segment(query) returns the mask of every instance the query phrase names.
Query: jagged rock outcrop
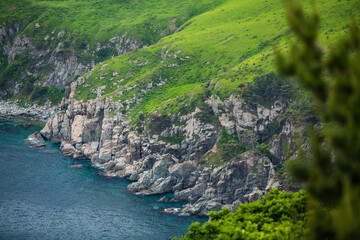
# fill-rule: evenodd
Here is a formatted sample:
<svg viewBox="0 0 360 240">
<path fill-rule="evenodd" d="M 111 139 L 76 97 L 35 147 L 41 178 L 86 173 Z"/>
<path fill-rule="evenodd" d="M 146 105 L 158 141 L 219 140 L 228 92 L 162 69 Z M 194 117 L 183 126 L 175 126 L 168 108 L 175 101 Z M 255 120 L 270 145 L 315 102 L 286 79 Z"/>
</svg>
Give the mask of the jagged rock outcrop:
<svg viewBox="0 0 360 240">
<path fill-rule="evenodd" d="M 203 170 L 194 187 L 180 191 L 175 192 L 174 199 L 181 201 L 190 201 L 184 207 L 182 211 L 191 214 L 199 214 L 204 215 L 211 211 L 219 211 L 222 207 L 236 203 L 243 202 L 249 202 L 260 199 L 268 190 L 278 186 L 278 182 L 274 182 L 274 167 L 269 158 L 262 156 L 257 151 L 250 151 L 241 155 L 241 158 L 234 158 L 222 166 L 216 168 Z"/>
<path fill-rule="evenodd" d="M 64 99 L 61 106 L 63 110 L 48 121 L 41 133 L 46 139 L 61 141 L 61 149 L 64 154 L 76 158 L 89 158 L 96 167 L 102 168 L 107 176 L 116 176 L 126 178 L 134 182 L 128 186 L 129 190 L 141 195 L 153 194 L 174 193 L 174 197 L 171 201 L 188 201 L 182 210 L 182 214 L 194 214 L 205 215 L 214 210 L 219 210 L 226 205 L 233 208 L 241 202 L 247 202 L 257 200 L 266 194 L 271 188 L 280 186 L 274 177 L 275 173 L 274 166 L 284 161 L 284 151 L 280 149 L 283 142 L 288 140 L 295 129 L 290 122 L 286 123 L 281 133 L 271 143 L 270 158 L 262 155 L 256 150 L 249 151 L 219 166 L 214 165 L 209 167 L 200 163 L 205 153 L 216 150 L 216 143 L 220 137 L 222 126 L 230 133 L 236 133 L 240 138 L 249 131 L 253 132 L 254 140 L 261 139 L 267 124 L 278 119 L 287 106 L 277 101 L 270 110 L 260 106 L 253 108 L 248 107 L 239 99 L 233 96 L 223 101 L 219 99 L 209 99 L 208 103 L 212 106 L 214 112 L 219 114 L 220 127 L 200 121 L 197 117 L 198 109 L 194 112 L 180 117 L 180 121 L 186 124 L 169 126 L 159 132 L 149 129 L 141 133 L 133 130 L 129 120 L 123 116 L 120 110 L 122 103 L 106 98 L 100 98 L 84 102 L 73 99 L 75 88 L 80 84 L 84 84 L 85 79 L 81 78 L 70 86 L 66 94 L 68 98 Z M 183 136 L 182 142 L 175 143 L 165 141 L 166 137 L 173 136 L 177 134 Z M 224 106 L 221 113 L 218 107 L 220 102 Z"/>
<path fill-rule="evenodd" d="M 90 48 L 85 42 L 83 47 L 78 49 L 71 48 L 67 38 L 71 35 L 63 30 L 57 32 L 53 31 L 46 36 L 40 43 L 38 39 L 33 39 L 27 35 L 20 31 L 21 27 L 18 23 L 10 24 L 4 24 L 0 28 L 0 51 L 7 57 L 9 66 L 15 60 L 16 56 L 25 56 L 29 61 L 25 67 L 18 67 L 19 77 L 11 83 L 12 87 L 6 86 L 0 90 L 0 96 L 15 95 L 19 93 L 24 83 L 24 79 L 35 78 L 37 79 L 33 86 L 56 87 L 60 89 L 63 88 L 72 81 L 75 76 L 82 75 L 91 70 L 100 60 L 96 57 L 101 49 L 108 49 L 117 54 L 107 57 L 112 57 L 132 51 L 140 47 L 144 46 L 143 42 L 137 39 L 133 36 L 127 36 L 127 34 L 110 38 L 108 42 L 104 43 L 98 43 L 95 49 Z M 82 58 L 79 56 L 88 56 Z"/>
</svg>

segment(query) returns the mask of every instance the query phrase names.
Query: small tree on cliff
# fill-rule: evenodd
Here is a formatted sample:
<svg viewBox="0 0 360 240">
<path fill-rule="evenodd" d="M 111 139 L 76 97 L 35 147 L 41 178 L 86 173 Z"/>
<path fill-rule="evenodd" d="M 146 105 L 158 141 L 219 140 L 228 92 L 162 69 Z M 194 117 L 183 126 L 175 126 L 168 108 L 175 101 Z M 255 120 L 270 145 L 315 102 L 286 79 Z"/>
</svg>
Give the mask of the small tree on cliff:
<svg viewBox="0 0 360 240">
<path fill-rule="evenodd" d="M 294 76 L 303 87 L 311 92 L 318 107 L 318 115 L 324 125 L 332 126 L 320 131 L 310 126 L 311 146 L 311 151 L 310 155 L 302 154 L 298 155 L 301 161 L 293 167 L 293 172 L 301 179 L 306 181 L 311 203 L 310 208 L 313 212 L 311 222 L 311 239 L 360 239 L 360 34 L 359 27 L 352 20 L 349 33 L 344 37 L 332 48 L 328 50 L 324 50 L 317 41 L 317 36 L 319 28 L 319 15 L 314 11 L 306 17 L 298 1 L 289 1 L 287 6 L 289 22 L 297 38 L 297 42 L 292 44 L 288 58 L 278 52 L 277 61 L 280 72 L 289 76 Z"/>
</svg>

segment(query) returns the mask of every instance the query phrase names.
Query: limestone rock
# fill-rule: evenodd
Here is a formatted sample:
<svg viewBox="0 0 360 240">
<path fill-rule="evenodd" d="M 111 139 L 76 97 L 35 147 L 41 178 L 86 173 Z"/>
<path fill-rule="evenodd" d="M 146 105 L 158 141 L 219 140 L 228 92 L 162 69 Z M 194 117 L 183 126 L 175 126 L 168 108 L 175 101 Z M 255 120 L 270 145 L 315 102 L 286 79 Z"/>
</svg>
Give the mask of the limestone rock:
<svg viewBox="0 0 360 240">
<path fill-rule="evenodd" d="M 261 106 L 251 108 L 244 106 L 241 100 L 233 96 L 221 101 L 218 97 L 208 103 L 221 114 L 219 120 L 221 127 L 201 121 L 196 117 L 200 109 L 183 116 L 177 116 L 184 125 L 178 126 L 172 125 L 159 132 L 149 129 L 141 133 L 134 131 L 131 125 L 131 120 L 125 118 L 118 109 L 123 108 L 122 102 L 115 102 L 108 98 L 91 100 L 84 102 L 79 101 L 74 98 L 77 86 L 83 84 L 86 79 L 80 78 L 67 88 L 66 97 L 62 103 L 62 111 L 56 114 L 48 121 L 41 134 L 46 139 L 61 141 L 61 150 L 66 155 L 78 158 L 89 158 L 95 167 L 103 169 L 102 174 L 106 176 L 125 178 L 133 182 L 128 186 L 128 190 L 140 195 L 159 194 L 174 192 L 174 197 L 170 202 L 183 201 L 189 202 L 180 210 L 182 215 L 196 214 L 206 215 L 211 211 L 220 210 L 224 205 L 233 208 L 240 203 L 257 200 L 262 197 L 271 189 L 280 185 L 275 179 L 274 165 L 281 163 L 285 153 L 279 150 L 279 146 L 290 138 L 294 130 L 290 123 L 285 125 L 281 134 L 272 140 L 270 153 L 271 159 L 263 156 L 255 150 L 243 153 L 239 158 L 234 158 L 218 167 L 212 166 L 206 167 L 200 164 L 203 155 L 214 148 L 216 143 L 221 136 L 222 126 L 230 133 L 236 133 L 239 137 L 248 131 L 253 131 L 256 139 L 261 139 L 267 124 L 276 120 L 284 110 L 284 105 L 278 104 L 268 109 Z M 164 138 L 170 138 L 179 135 L 183 136 L 182 141 L 176 144 L 163 141 Z M 116 112 L 116 115 L 109 115 L 110 112 Z M 113 39 L 116 43 L 121 40 Z M 220 102 L 223 107 L 219 110 Z"/>
<path fill-rule="evenodd" d="M 77 153 L 77 151 L 74 146 L 68 143 L 65 143 L 61 148 L 62 153 L 66 156 L 74 156 L 75 153 Z"/>
<path fill-rule="evenodd" d="M 45 140 L 43 136 L 38 132 L 36 132 L 28 136 L 28 138 L 27 138 L 31 145 L 32 144 L 37 144 L 41 142 L 44 142 Z"/>
</svg>

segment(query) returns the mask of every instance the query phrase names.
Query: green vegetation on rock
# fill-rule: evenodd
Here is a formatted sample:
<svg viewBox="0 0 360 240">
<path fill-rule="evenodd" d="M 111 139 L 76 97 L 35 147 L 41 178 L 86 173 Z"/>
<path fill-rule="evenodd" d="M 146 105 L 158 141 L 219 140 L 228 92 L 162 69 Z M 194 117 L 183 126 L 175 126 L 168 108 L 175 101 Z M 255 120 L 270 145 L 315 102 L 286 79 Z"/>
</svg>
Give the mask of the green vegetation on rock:
<svg viewBox="0 0 360 240">
<path fill-rule="evenodd" d="M 305 13 L 298 1 L 290 1 L 288 7 L 288 19 L 297 37 L 297 41 L 291 45 L 289 55 L 277 54 L 278 67 L 283 74 L 296 77 L 297 81 L 314 97 L 317 108 L 317 114 L 323 125 L 319 127 L 309 126 L 310 138 L 310 150 L 299 147 L 297 157 L 289 164 L 294 176 L 306 183 L 308 192 L 288 193 L 273 190 L 261 200 L 251 203 L 241 204 L 239 208 L 235 213 L 231 213 L 226 209 L 217 213 L 211 213 L 209 222 L 201 226 L 197 222 L 191 225 L 188 233 L 181 239 L 360 239 L 360 183 L 359 179 L 360 133 L 359 114 L 360 93 L 360 73 L 358 69 L 360 62 L 360 29 L 354 18 L 346 35 L 340 38 L 337 44 L 326 49 L 318 43 L 319 21 L 319 16 L 314 9 L 309 15 Z M 264 143 L 259 150 L 266 152 L 268 148 Z"/>
<path fill-rule="evenodd" d="M 154 45 L 111 59 L 97 66 L 94 70 L 87 74 L 85 84 L 79 86 L 77 98 L 84 100 L 96 97 L 96 91 L 99 87 L 103 89 L 103 98 L 112 96 L 114 100 L 134 99 L 129 115 L 133 118 L 139 112 L 146 113 L 157 110 L 166 109 L 166 113 L 176 113 L 179 109 L 178 105 L 188 106 L 202 95 L 215 94 L 223 98 L 233 93 L 239 93 L 243 82 L 251 82 L 254 77 L 264 75 L 273 71 L 273 44 L 277 44 L 279 49 L 286 49 L 286 43 L 293 37 L 285 21 L 285 13 L 281 1 L 275 1 L 257 0 L 253 1 L 245 0 L 240 1 L 228 0 L 206 12 L 190 19 L 181 28 L 182 30 L 161 39 Z M 346 1 L 333 0 L 319 3 L 317 7 L 322 15 L 321 35 L 321 42 L 330 43 L 340 34 L 344 33 L 348 22 L 341 14 L 351 13 L 356 17 L 360 16 L 360 12 L 355 10 L 358 3 Z M 185 95 L 190 99 L 188 103 L 181 97 Z M 309 1 L 304 1 L 306 7 L 310 6 Z M 287 89 L 278 89 L 283 92 Z"/>
<path fill-rule="evenodd" d="M 190 0 L 174 1 L 161 0 L 145 1 L 131 1 L 97 0 L 93 1 L 71 0 L 53 1 L 21 0 L 17 1 L 5 0 L 0 2 L 0 22 L 4 35 L 0 38 L 3 49 L 0 55 L 0 90 L 12 88 L 12 84 L 17 82 L 21 93 L 17 90 L 15 95 L 6 93 L 7 99 L 42 102 L 28 96 L 36 94 L 34 86 L 54 86 L 61 88 L 72 81 L 72 77 L 52 84 L 44 84 L 57 66 L 64 64 L 59 68 L 62 75 L 65 68 L 72 68 L 70 76 L 79 63 L 83 66 L 101 62 L 135 48 L 155 44 L 163 37 L 173 33 L 188 20 L 221 4 L 225 0 L 206 0 L 199 2 L 194 2 Z M 50 101 L 55 101 L 50 94 L 43 97 Z M 17 42 L 15 50 L 8 51 L 14 42 Z M 88 96 L 94 97 L 94 95 L 88 92 Z M 61 89 L 58 94 L 64 93 Z M 4 97 L 4 93 L 0 93 Z"/>
<path fill-rule="evenodd" d="M 274 189 L 261 200 L 251 203 L 241 204 L 238 210 L 233 214 L 226 208 L 219 212 L 210 212 L 210 221 L 201 226 L 198 222 L 191 225 L 187 234 L 180 239 L 184 240 L 220 239 L 223 240 L 231 239 L 246 240 L 271 239 L 305 239 L 308 232 L 308 214 L 306 210 L 307 201 L 305 192 L 301 191 L 296 193 L 288 193 Z"/>
<path fill-rule="evenodd" d="M 231 134 L 227 133 L 225 129 L 223 127 L 222 134 L 222 135 L 217 144 L 221 151 L 221 157 L 222 161 L 227 161 L 234 157 L 238 157 L 241 153 L 245 152 L 246 149 L 241 143 L 236 135 L 237 134 Z"/>
<path fill-rule="evenodd" d="M 0 22 L 9 23 L 16 23 L 20 25 L 23 31 L 23 34 L 31 36 L 39 40 L 39 42 L 53 31 L 57 33 L 63 30 L 68 34 L 63 37 L 68 38 L 70 46 L 75 49 L 82 47 L 82 44 L 90 44 L 91 47 L 96 47 L 94 44 L 98 42 L 107 42 L 110 38 L 121 35 L 126 33 L 130 36 L 135 36 L 146 44 L 149 45 L 157 41 L 162 37 L 174 31 L 190 18 L 207 11 L 224 2 L 224 0 L 206 0 L 199 2 L 187 0 L 176 1 L 158 0 L 147 1 L 143 0 L 137 1 L 130 1 L 122 0 L 118 1 L 110 0 L 95 0 L 91 1 L 73 0 L 64 0 L 56 1 L 46 0 L 42 1 L 34 0 L 4 0 L 0 2 Z M 98 53 L 100 58 L 104 53 L 107 59 L 110 56 L 103 51 Z M 34 27 L 37 22 L 41 26 L 37 29 Z"/>
<path fill-rule="evenodd" d="M 306 182 L 309 195 L 310 209 L 312 213 L 310 217 L 310 239 L 360 239 L 360 231 L 360 124 L 359 120 L 360 112 L 359 106 L 360 102 L 360 74 L 359 70 L 360 60 L 360 28 L 354 18 L 351 22 L 348 33 L 339 39 L 335 45 L 327 49 L 321 46 L 318 41 L 319 21 L 319 16 L 315 10 L 307 17 L 298 2 L 296 1 L 288 6 L 289 21 L 297 37 L 298 41 L 291 45 L 290 55 L 278 54 L 277 59 L 279 68 L 282 73 L 296 77 L 299 83 L 313 95 L 318 110 L 317 114 L 324 126 L 320 127 L 309 126 L 310 137 L 311 141 L 310 148 L 310 154 L 306 154 L 307 150 L 301 147 L 297 158 L 292 165 L 292 170 L 295 176 Z"/>
<path fill-rule="evenodd" d="M 260 77 L 255 77 L 253 82 L 248 85 L 245 89 L 242 94 L 242 98 L 244 99 L 247 104 L 253 105 L 260 104 L 268 108 L 272 106 L 277 99 L 283 102 L 286 102 L 293 98 L 295 92 L 294 85 L 291 80 L 285 78 L 277 75 L 274 73 L 269 73 L 269 74 L 258 76 Z"/>
</svg>

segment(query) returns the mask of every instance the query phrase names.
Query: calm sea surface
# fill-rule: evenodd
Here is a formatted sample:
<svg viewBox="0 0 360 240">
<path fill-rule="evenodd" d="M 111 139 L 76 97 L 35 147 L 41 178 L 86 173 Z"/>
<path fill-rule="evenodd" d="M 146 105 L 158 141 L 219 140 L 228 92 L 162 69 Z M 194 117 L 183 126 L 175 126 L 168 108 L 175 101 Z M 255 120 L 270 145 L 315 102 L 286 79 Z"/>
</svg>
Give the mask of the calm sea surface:
<svg viewBox="0 0 360 240">
<path fill-rule="evenodd" d="M 166 214 L 153 208 L 157 206 L 163 208 L 175 206 L 155 202 L 162 196 L 141 197 L 133 195 L 126 190 L 128 184 L 127 180 L 102 177 L 98 174 L 99 170 L 91 167 L 88 160 L 78 161 L 62 156 L 56 145 L 49 143 L 49 149 L 32 149 L 29 144 L 23 141 L 27 136 L 43 127 L 41 123 L 19 120 L 0 119 L 0 239 L 121 239 L 143 239 L 170 239 L 175 236 L 179 237 L 185 233 L 191 222 L 196 221 L 203 222 L 207 220 L 191 217 L 178 217 Z M 74 169 L 69 167 L 73 164 L 84 164 L 84 169 Z"/>
</svg>

